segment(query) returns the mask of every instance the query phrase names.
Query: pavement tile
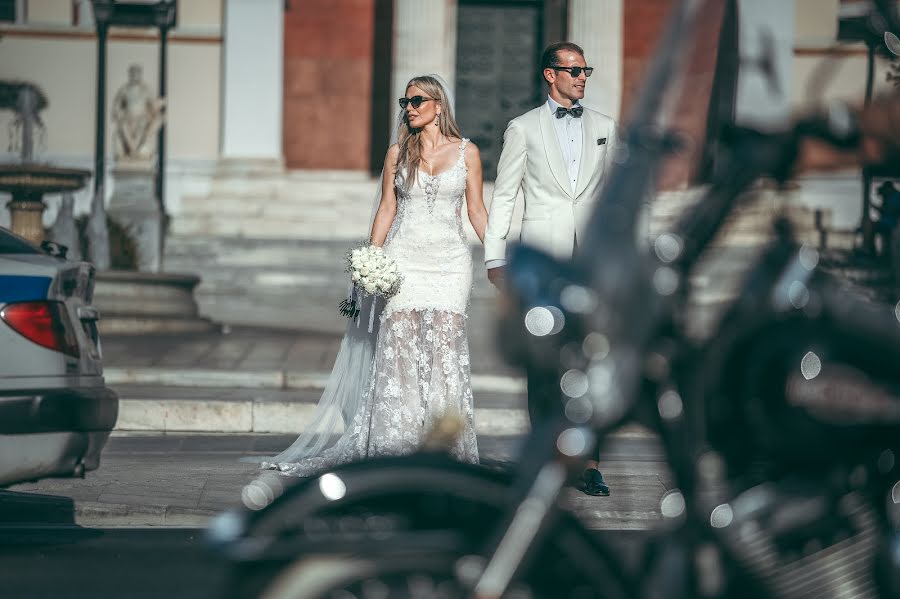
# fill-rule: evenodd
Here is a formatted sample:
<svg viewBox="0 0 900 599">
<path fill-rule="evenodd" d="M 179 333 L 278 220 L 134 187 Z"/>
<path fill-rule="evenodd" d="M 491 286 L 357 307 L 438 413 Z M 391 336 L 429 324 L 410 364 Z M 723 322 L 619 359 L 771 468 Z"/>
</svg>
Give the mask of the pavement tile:
<svg viewBox="0 0 900 599">
<path fill-rule="evenodd" d="M 329 339 L 299 335 L 290 348 L 285 358 L 285 364 L 292 369 L 324 370 L 330 371 L 340 346 L 341 336 L 338 334 Z"/>
<path fill-rule="evenodd" d="M 183 439 L 180 448 L 185 451 L 196 452 L 221 452 L 226 451 L 231 452 L 244 453 L 252 450 L 254 443 L 253 437 L 248 435 L 246 436 L 239 435 L 234 439 L 221 435 L 202 435 L 198 436 L 188 436 Z"/>
<path fill-rule="evenodd" d="M 155 433 L 148 433 L 144 435 L 137 434 L 125 435 L 113 434 L 104 448 L 103 455 L 108 455 L 114 453 L 143 453 L 149 451 L 175 452 L 181 449 L 184 439 L 180 436 L 171 436 Z"/>
<path fill-rule="evenodd" d="M 232 476 L 230 488 L 216 488 L 204 490 L 198 499 L 197 508 L 215 512 L 219 512 L 242 505 L 242 489 L 256 478 L 257 474 L 254 470 L 253 472 L 248 472 L 238 480 Z"/>
<path fill-rule="evenodd" d="M 173 343 L 169 351 L 161 355 L 160 358 L 156 361 L 156 365 L 163 367 L 167 366 L 182 367 L 186 364 L 192 364 L 211 351 L 217 340 L 210 338 L 195 340 L 188 340 L 181 342 Z"/>
<path fill-rule="evenodd" d="M 160 454 L 146 453 L 136 458 L 129 455 L 110 457 L 107 467 L 94 471 L 93 476 L 99 481 L 106 481 L 108 491 L 117 491 L 117 485 L 127 484 L 136 489 L 157 490 L 165 491 L 173 487 L 199 492 L 205 484 L 215 463 L 222 462 L 214 457 L 186 464 L 182 461 L 176 464 L 174 460 L 163 461 Z M 81 479 L 65 479 L 70 481 L 71 486 L 80 486 Z"/>
<path fill-rule="evenodd" d="M 275 455 L 291 445 L 296 438 L 296 435 L 261 435 L 254 438 L 252 453 L 267 455 Z"/>
<path fill-rule="evenodd" d="M 250 430 L 263 433 L 289 433 L 304 430 L 309 426 L 318 407 L 313 404 L 300 404 L 293 402 L 260 401 L 252 403 L 251 410 L 252 421 Z M 334 419 L 341 420 L 340 413 L 335 413 Z"/>
<path fill-rule="evenodd" d="M 210 515 L 224 511 L 229 509 L 238 508 L 241 506 L 240 500 L 233 495 L 229 497 L 212 497 L 208 499 L 201 499 L 197 506 L 197 510 L 202 510 Z"/>
<path fill-rule="evenodd" d="M 229 371 L 233 371 L 237 369 L 242 361 L 250 351 L 250 347 L 246 340 L 238 339 L 231 339 L 226 336 L 207 353 L 197 360 L 192 366 L 204 369 L 219 369 Z"/>
<path fill-rule="evenodd" d="M 252 370 L 259 369 L 271 369 L 273 364 L 284 364 L 291 345 L 291 340 L 287 339 L 276 338 L 274 339 L 262 339 L 251 344 L 249 350 L 238 366 L 239 368 Z"/>
<path fill-rule="evenodd" d="M 614 527 L 633 528 L 644 527 L 648 524 L 659 520 L 659 503 L 666 490 L 655 474 L 635 475 L 619 475 L 604 469 L 604 477 L 612 490 L 609 497 L 593 497 L 571 488 L 564 491 L 561 502 L 590 525 L 592 529 Z"/>
<path fill-rule="evenodd" d="M 157 506 L 163 508 L 170 506 L 189 508 L 198 508 L 200 495 L 199 491 L 195 496 L 187 496 L 179 494 L 166 494 L 156 491 L 149 491 L 146 493 L 124 492 L 119 493 L 113 492 L 106 492 L 99 497 L 99 503 L 147 506 Z M 129 487 L 128 491 L 132 491 Z"/>
<path fill-rule="evenodd" d="M 208 431 L 237 432 L 253 430 L 252 406 L 248 403 L 220 401 L 185 401 L 176 399 L 146 400 L 134 400 L 122 399 L 119 403 L 119 416 L 116 428 L 127 430 L 184 431 Z"/>
<path fill-rule="evenodd" d="M 674 476 L 670 473 L 666 474 L 661 474 L 657 476 L 661 484 L 668 490 L 675 488 L 675 481 Z"/>
<path fill-rule="evenodd" d="M 312 371 L 302 371 L 292 370 L 285 373 L 285 385 L 288 389 L 305 390 L 314 390 L 321 391 L 326 384 L 331 371 L 329 368 L 328 370 Z"/>
<path fill-rule="evenodd" d="M 227 471 L 223 472 L 214 472 L 209 475 L 205 482 L 202 493 L 227 491 L 235 495 L 239 495 L 243 484 L 252 480 L 258 474 L 260 469 L 258 464 L 254 463 L 242 462 L 235 458 Z"/>
</svg>

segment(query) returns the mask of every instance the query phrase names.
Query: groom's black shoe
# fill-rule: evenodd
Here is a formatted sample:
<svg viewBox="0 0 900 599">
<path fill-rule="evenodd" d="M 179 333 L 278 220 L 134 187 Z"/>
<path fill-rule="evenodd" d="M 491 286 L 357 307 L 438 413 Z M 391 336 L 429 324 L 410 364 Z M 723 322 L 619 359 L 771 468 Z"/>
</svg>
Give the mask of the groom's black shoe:
<svg viewBox="0 0 900 599">
<path fill-rule="evenodd" d="M 588 468 L 582 474 L 578 481 L 576 487 L 587 495 L 596 496 L 610 496 L 610 489 L 608 485 L 604 480 L 600 471 L 594 468 Z"/>
</svg>

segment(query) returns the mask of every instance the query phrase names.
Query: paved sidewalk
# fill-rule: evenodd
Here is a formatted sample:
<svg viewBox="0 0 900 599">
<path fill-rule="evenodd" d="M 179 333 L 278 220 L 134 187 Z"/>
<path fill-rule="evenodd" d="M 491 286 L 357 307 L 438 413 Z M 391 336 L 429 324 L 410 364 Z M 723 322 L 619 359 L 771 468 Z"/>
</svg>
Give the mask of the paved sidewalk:
<svg viewBox="0 0 900 599">
<path fill-rule="evenodd" d="M 175 435 L 115 433 L 103 453 L 100 469 L 87 474 L 86 479 L 51 479 L 13 486 L 0 492 L 0 526 L 46 525 L 113 526 L 170 526 L 203 527 L 214 514 L 240 505 L 242 488 L 260 473 L 257 464 L 240 461 L 242 457 L 275 455 L 290 443 L 294 437 L 283 435 Z M 662 496 L 673 484 L 656 437 L 627 431 L 610 439 L 604 450 L 603 472 L 613 489 L 611 497 L 589 497 L 570 489 L 565 492 L 563 501 L 595 529 L 651 529 L 660 518 L 659 505 Z M 481 436 L 478 441 L 482 463 L 510 464 L 516 460 L 524 438 Z"/>
</svg>

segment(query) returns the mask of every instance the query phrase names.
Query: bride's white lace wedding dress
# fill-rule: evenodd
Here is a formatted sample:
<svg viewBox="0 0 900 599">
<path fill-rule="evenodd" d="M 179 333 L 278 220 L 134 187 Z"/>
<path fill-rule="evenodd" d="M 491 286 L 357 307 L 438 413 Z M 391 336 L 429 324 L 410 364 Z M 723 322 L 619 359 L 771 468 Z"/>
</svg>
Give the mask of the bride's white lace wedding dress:
<svg viewBox="0 0 900 599">
<path fill-rule="evenodd" d="M 409 454 L 418 450 L 437 419 L 449 411 L 459 413 L 465 424 L 450 451 L 451 456 L 461 461 L 477 463 L 478 455 L 474 426 L 466 318 L 472 283 L 473 265 L 461 218 L 467 172 L 463 156 L 468 140 L 462 139 L 458 159 L 451 168 L 434 176 L 421 172 L 407 193 L 401 184 L 406 173 L 398 173 L 395 182 L 397 193 L 397 213 L 384 245 L 384 252 L 394 259 L 404 278 L 399 293 L 388 300 L 382 312 L 369 386 L 352 421 L 337 443 L 319 454 L 293 462 L 270 462 L 263 465 L 293 475 L 304 476 L 334 465 L 376 456 Z"/>
</svg>

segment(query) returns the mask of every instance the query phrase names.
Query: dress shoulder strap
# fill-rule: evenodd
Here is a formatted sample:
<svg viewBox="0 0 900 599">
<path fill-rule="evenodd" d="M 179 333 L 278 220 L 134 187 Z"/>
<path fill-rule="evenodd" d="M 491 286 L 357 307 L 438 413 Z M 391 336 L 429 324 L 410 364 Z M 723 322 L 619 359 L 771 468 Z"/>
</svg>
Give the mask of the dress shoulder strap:
<svg viewBox="0 0 900 599">
<path fill-rule="evenodd" d="M 467 138 L 462 138 L 461 142 L 459 146 L 460 153 L 459 155 L 459 159 L 462 160 L 464 156 L 465 150 L 467 145 L 470 140 Z"/>
</svg>

